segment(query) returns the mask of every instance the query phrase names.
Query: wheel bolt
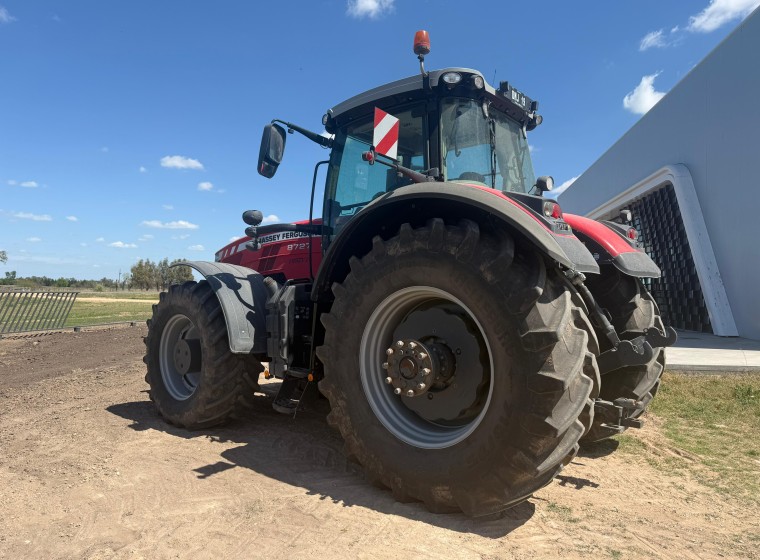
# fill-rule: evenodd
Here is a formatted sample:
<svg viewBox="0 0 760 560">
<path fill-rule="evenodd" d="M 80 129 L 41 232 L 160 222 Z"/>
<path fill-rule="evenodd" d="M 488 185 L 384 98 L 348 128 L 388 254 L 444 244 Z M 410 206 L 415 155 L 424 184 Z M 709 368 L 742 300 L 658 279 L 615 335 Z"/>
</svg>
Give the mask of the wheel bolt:
<svg viewBox="0 0 760 560">
<path fill-rule="evenodd" d="M 386 377 L 385 380 L 386 384 L 392 384 L 393 379 L 390 377 Z"/>
<path fill-rule="evenodd" d="M 389 366 L 388 362 L 384 362 L 382 365 L 382 368 L 387 370 L 389 367 Z"/>
<path fill-rule="evenodd" d="M 399 348 L 402 348 L 404 346 L 404 342 L 400 340 L 396 342 L 396 346 Z"/>
<path fill-rule="evenodd" d="M 386 354 L 390 356 L 391 355 L 395 352 L 394 351 L 392 348 L 388 348 L 386 351 Z"/>
<path fill-rule="evenodd" d="M 394 394 L 399 395 L 401 394 L 401 389 L 399 388 L 395 388 L 394 390 Z"/>
<path fill-rule="evenodd" d="M 410 342 L 409 345 L 410 348 L 413 349 L 417 347 L 417 344 L 413 342 Z"/>
<path fill-rule="evenodd" d="M 424 368 L 421 370 L 421 374 L 422 372 L 423 376 L 425 376 L 429 375 L 431 372 L 432 371 L 428 368 Z"/>
<path fill-rule="evenodd" d="M 418 355 L 418 359 L 421 360 L 425 360 L 428 356 L 426 353 L 422 352 L 419 354 Z"/>
<path fill-rule="evenodd" d="M 419 383 L 417 387 L 419 391 L 420 390 L 424 390 L 426 388 L 426 384 L 424 383 Z"/>
<path fill-rule="evenodd" d="M 407 391 L 406 394 L 407 397 L 413 397 L 414 395 L 414 391 L 410 389 L 410 390 Z"/>
</svg>

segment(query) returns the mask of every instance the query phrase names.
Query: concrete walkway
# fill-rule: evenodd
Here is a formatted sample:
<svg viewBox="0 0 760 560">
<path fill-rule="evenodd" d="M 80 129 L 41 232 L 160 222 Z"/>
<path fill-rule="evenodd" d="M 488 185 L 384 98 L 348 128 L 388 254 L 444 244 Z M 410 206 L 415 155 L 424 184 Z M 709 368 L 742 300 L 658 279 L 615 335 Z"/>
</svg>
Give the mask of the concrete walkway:
<svg viewBox="0 0 760 560">
<path fill-rule="evenodd" d="M 694 371 L 711 371 L 724 373 L 729 372 L 741 373 L 748 372 L 760 372 L 760 342 L 737 337 L 720 337 L 713 335 L 688 331 L 678 331 L 678 340 L 675 346 L 666 349 L 666 370 L 683 372 Z"/>
</svg>

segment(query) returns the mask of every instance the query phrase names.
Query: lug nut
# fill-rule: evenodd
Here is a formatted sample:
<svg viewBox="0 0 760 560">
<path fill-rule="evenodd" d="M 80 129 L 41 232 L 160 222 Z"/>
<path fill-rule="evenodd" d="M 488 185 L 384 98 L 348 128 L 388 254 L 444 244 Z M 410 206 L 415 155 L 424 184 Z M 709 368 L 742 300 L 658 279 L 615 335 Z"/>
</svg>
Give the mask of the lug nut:
<svg viewBox="0 0 760 560">
<path fill-rule="evenodd" d="M 421 370 L 421 374 L 422 372 L 423 376 L 425 376 L 429 375 L 431 373 L 431 369 L 429 368 L 424 368 Z"/>
<path fill-rule="evenodd" d="M 384 362 L 382 365 L 382 368 L 387 370 L 389 367 L 389 366 L 388 362 Z"/>
<path fill-rule="evenodd" d="M 392 348 L 388 348 L 386 351 L 386 354 L 390 356 L 391 355 L 395 352 L 394 351 Z"/>
<path fill-rule="evenodd" d="M 414 391 L 410 389 L 410 390 L 407 391 L 406 394 L 407 397 L 413 397 L 414 395 Z"/>
<path fill-rule="evenodd" d="M 419 391 L 420 390 L 424 390 L 426 388 L 426 384 L 424 383 L 419 383 L 417 387 Z"/>
<path fill-rule="evenodd" d="M 395 388 L 394 393 L 394 394 L 399 395 L 401 394 L 401 389 L 399 388 Z"/>
<path fill-rule="evenodd" d="M 404 342 L 400 340 L 396 342 L 396 346 L 399 348 L 402 348 L 404 346 Z"/>
<path fill-rule="evenodd" d="M 393 381 L 391 377 L 386 377 L 385 380 L 386 384 L 392 384 L 392 380 Z"/>
<path fill-rule="evenodd" d="M 421 360 L 425 360 L 428 356 L 426 353 L 422 352 L 419 354 L 418 355 L 418 359 Z"/>
<path fill-rule="evenodd" d="M 417 347 L 417 344 L 413 342 L 410 342 L 409 345 L 410 348 L 413 349 Z"/>
</svg>

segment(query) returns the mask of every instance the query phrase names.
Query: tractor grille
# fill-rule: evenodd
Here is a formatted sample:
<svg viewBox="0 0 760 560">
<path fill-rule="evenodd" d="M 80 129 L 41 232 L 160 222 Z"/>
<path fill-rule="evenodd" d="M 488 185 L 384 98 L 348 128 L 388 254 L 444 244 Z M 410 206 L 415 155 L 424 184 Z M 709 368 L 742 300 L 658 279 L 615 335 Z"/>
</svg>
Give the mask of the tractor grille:
<svg viewBox="0 0 760 560">
<path fill-rule="evenodd" d="M 646 251 L 663 272 L 660 279 L 643 279 L 659 307 L 665 324 L 676 328 L 709 333 L 713 332 L 700 283 L 698 277 L 673 186 L 668 185 L 628 205 L 633 214 L 634 226 L 640 233 Z"/>
</svg>

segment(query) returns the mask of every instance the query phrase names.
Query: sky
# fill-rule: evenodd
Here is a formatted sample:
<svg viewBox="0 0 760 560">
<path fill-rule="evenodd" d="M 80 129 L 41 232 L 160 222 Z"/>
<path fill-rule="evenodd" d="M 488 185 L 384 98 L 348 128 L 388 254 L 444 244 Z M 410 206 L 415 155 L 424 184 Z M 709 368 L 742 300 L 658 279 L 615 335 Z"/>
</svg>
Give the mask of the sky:
<svg viewBox="0 0 760 560">
<path fill-rule="evenodd" d="M 262 127 L 276 117 L 319 132 L 324 111 L 343 100 L 378 85 L 419 73 L 418 63 L 411 49 L 415 30 L 427 29 L 432 43 L 426 68 L 462 67 L 479 69 L 494 86 L 505 79 L 538 102 L 545 122 L 528 136 L 537 175 L 552 175 L 559 188 L 566 188 L 743 20 L 760 0 L 630 0 L 457 2 L 453 0 L 294 0 L 284 2 L 200 1 L 0 0 L 0 246 L 9 256 L 0 273 L 15 270 L 19 276 L 39 275 L 85 278 L 118 277 L 140 258 L 212 260 L 216 251 L 243 233 L 242 210 L 261 209 L 269 223 L 307 218 L 313 165 L 329 154 L 301 136 L 289 136 L 284 161 L 270 181 L 255 173 Z"/>
</svg>

